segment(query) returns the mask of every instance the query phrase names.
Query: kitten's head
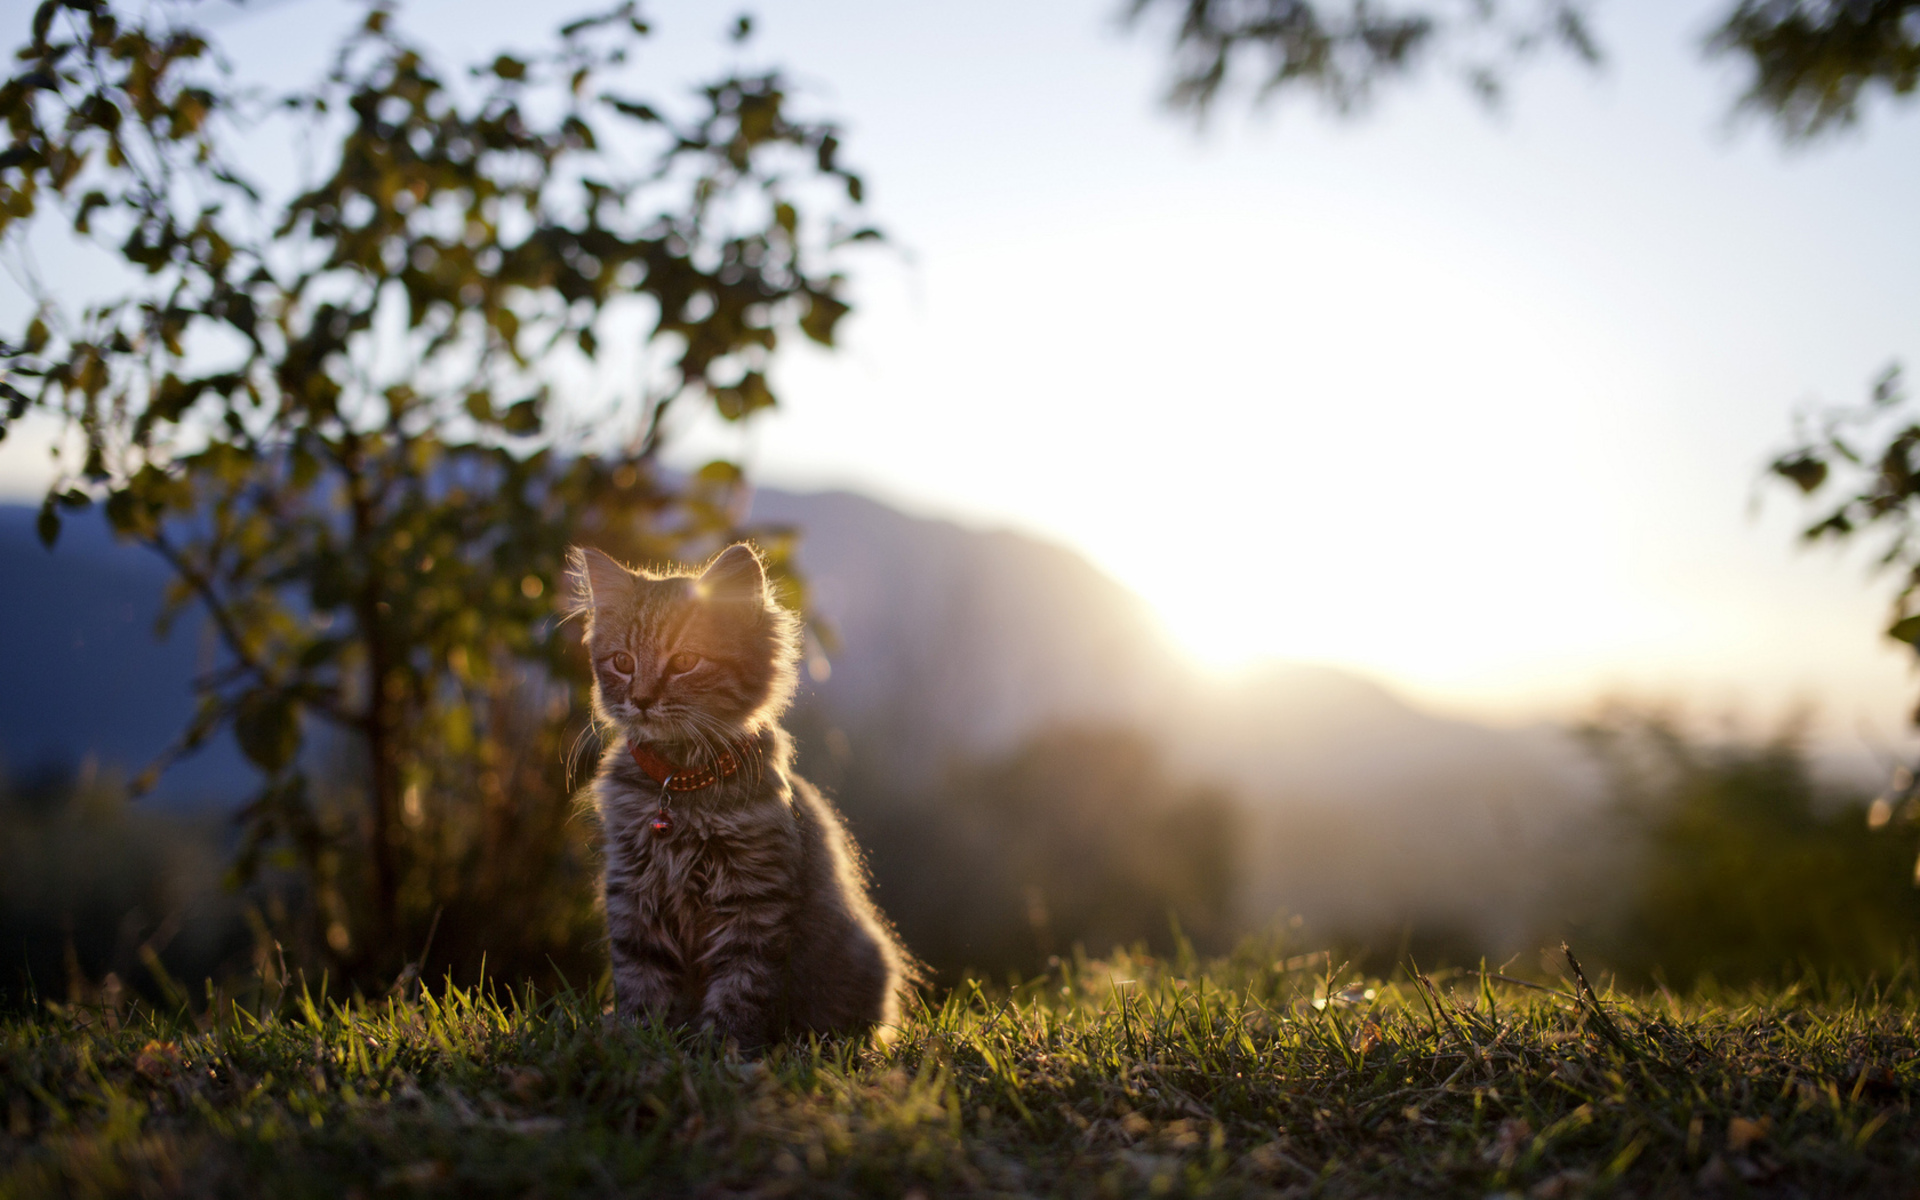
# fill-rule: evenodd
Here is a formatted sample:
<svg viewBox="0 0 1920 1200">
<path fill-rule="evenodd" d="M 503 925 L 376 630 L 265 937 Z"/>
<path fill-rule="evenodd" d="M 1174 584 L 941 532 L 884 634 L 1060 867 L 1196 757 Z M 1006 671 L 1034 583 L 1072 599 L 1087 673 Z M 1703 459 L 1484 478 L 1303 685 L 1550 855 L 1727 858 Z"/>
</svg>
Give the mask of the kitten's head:
<svg viewBox="0 0 1920 1200">
<path fill-rule="evenodd" d="M 586 616 L 586 643 L 594 676 L 593 701 L 596 717 L 636 742 L 676 744 L 712 756 L 727 742 L 751 735 L 775 722 L 792 697 L 799 649 L 798 621 L 771 596 L 762 564 L 753 548 L 743 543 L 730 546 L 701 571 L 660 575 L 628 569 L 598 550 L 577 548 L 571 554 L 577 609 Z"/>
</svg>

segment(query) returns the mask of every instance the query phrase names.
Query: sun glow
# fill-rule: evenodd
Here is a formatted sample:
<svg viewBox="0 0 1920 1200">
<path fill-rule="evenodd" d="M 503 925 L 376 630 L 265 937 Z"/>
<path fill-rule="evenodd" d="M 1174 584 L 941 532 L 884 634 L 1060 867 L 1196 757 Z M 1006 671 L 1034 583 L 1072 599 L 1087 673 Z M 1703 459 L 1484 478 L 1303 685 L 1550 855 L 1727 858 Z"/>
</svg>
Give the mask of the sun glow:
<svg viewBox="0 0 1920 1200">
<path fill-rule="evenodd" d="M 1423 230 L 1389 241 L 1365 217 L 1312 213 L 1282 224 L 1267 247 L 1199 244 L 1189 260 L 1155 266 L 1112 257 L 1110 247 L 1143 241 L 1140 229 L 1096 228 L 1048 244 L 1001 247 L 999 255 L 1052 257 L 1055 274 L 1084 280 L 1080 307 L 1016 306 L 1001 327 L 995 370 L 1051 401 L 1029 407 L 961 370 L 927 382 L 932 393 L 875 421 L 896 436 L 959 410 L 971 415 L 965 425 L 921 432 L 948 450 L 922 459 L 921 486 L 957 466 L 1022 525 L 1041 520 L 1151 602 L 1195 657 L 1223 668 L 1272 657 L 1345 663 L 1447 686 L 1465 686 L 1504 658 L 1600 647 L 1617 638 L 1645 636 L 1648 616 L 1598 582 L 1612 576 L 1609 526 L 1593 497 L 1612 434 L 1604 418 L 1611 398 L 1633 388 L 1601 321 L 1550 293 L 1530 270 Z M 958 265 L 942 279 L 949 296 L 933 319 L 985 309 L 995 275 L 993 261 Z M 1135 296 L 1204 297 L 1142 314 Z M 906 331 L 888 330 L 872 344 L 911 341 Z M 1024 342 L 1018 330 L 1046 327 L 1046 339 Z M 1064 359 L 1053 346 L 1083 347 Z M 1153 337 L 1124 336 L 1146 324 Z"/>
<path fill-rule="evenodd" d="M 1409 226 L 1348 208 L 1221 215 L 1214 225 L 1183 224 L 1187 255 L 1145 262 L 1113 248 L 1154 243 L 1186 198 L 1165 212 L 1077 225 L 1042 242 L 988 229 L 964 252 L 927 262 L 909 290 L 869 300 L 852 346 L 837 360 L 796 355 L 783 379 L 795 401 L 754 436 L 756 467 L 789 487 L 857 485 L 910 508 L 1029 530 L 1076 548 L 1159 610 L 1171 635 L 1199 662 L 1226 672 L 1271 658 L 1352 667 L 1443 705 L 1491 715 L 1577 707 L 1622 684 L 1790 678 L 1818 659 L 1864 661 L 1853 645 L 1817 652 L 1750 621 L 1736 578 L 1697 547 L 1764 544 L 1766 569 L 1783 575 L 1791 522 L 1758 531 L 1741 516 L 1739 495 L 1676 492 L 1668 447 L 1684 385 L 1657 348 L 1620 332 L 1633 322 L 1603 295 L 1574 294 L 1555 261 L 1527 255 L 1525 241 Z M 1070 303 L 1041 291 L 1009 292 L 1004 280 L 1035 272 L 1076 282 Z M 1839 637 L 1827 592 L 1809 626 Z M 1888 694 L 1904 685 L 1890 676 L 1871 685 Z M 818 423 L 788 413 L 834 413 Z"/>
</svg>

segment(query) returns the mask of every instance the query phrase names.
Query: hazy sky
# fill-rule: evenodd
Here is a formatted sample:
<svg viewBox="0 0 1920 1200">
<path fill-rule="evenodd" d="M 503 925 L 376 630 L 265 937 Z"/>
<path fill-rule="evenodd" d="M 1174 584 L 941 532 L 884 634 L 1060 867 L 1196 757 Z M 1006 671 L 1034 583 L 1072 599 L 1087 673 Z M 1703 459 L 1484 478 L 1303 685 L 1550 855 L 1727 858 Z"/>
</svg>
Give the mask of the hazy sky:
<svg viewBox="0 0 1920 1200">
<path fill-rule="evenodd" d="M 691 429 L 688 447 L 744 453 L 763 482 L 862 490 L 919 513 L 1026 530 L 1072 545 L 1156 605 L 1181 643 L 1223 667 L 1271 656 L 1353 666 L 1440 707 L 1501 718 L 1574 713 L 1602 692 L 1668 697 L 1763 718 L 1799 702 L 1818 704 L 1834 734 L 1896 728 L 1917 687 L 1904 656 L 1879 637 L 1888 589 L 1853 559 L 1793 549 L 1800 505 L 1757 475 L 1809 401 L 1854 401 L 1886 363 L 1920 349 L 1920 242 L 1910 198 L 1920 192 L 1920 121 L 1881 110 L 1865 132 L 1812 150 L 1783 151 L 1761 126 L 1727 120 L 1739 75 L 1697 52 L 1714 4 L 1619 0 L 1597 6 L 1604 69 L 1547 61 L 1522 73 L 1503 112 L 1489 115 L 1443 75 L 1388 93 L 1371 117 L 1340 123 L 1298 100 L 1251 119 L 1230 104 L 1205 132 L 1160 108 L 1162 32 L 1122 33 L 1115 0 L 938 4 L 784 0 L 757 5 L 760 32 L 744 53 L 721 43 L 735 6 L 654 2 L 661 78 L 692 78 L 728 58 L 784 64 L 846 128 L 846 157 L 866 173 L 874 213 L 904 253 L 865 259 L 843 351 L 790 355 L 778 372 L 787 408 L 749 433 Z M 245 70 L 283 78 L 318 65 L 328 31 L 353 11 L 331 0 L 288 0 L 221 23 Z M 406 23 L 454 52 L 493 53 L 559 21 L 566 9 L 479 0 L 410 4 Z M 24 442 L 0 448 L 0 489 L 19 496 L 40 482 Z M 0 11 L 18 41 L 32 8 L 7 2 Z"/>
</svg>

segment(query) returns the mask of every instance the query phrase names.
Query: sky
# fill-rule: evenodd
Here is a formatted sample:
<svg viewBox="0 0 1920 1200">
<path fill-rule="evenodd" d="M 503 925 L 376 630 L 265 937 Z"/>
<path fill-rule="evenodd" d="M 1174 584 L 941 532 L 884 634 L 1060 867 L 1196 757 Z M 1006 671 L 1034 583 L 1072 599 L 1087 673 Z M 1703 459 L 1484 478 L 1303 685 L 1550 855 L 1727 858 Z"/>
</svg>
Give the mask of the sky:
<svg viewBox="0 0 1920 1200">
<path fill-rule="evenodd" d="M 1072 547 L 1153 604 L 1178 644 L 1223 673 L 1272 659 L 1330 664 L 1369 674 L 1434 709 L 1503 722 L 1576 716 L 1604 695 L 1666 701 L 1764 724 L 1808 707 L 1827 737 L 1878 746 L 1895 736 L 1920 687 L 1906 653 L 1881 637 L 1891 585 L 1860 554 L 1796 548 L 1806 508 L 1760 475 L 1809 405 L 1856 401 L 1886 364 L 1920 349 L 1920 251 L 1909 199 L 1920 187 L 1920 120 L 1880 108 L 1863 131 L 1810 149 L 1786 150 L 1758 123 L 1730 119 L 1739 72 L 1698 52 L 1717 3 L 1602 0 L 1594 24 L 1608 59 L 1600 71 L 1546 59 L 1518 73 L 1504 108 L 1491 113 L 1442 72 L 1387 90 L 1364 118 L 1334 120 L 1302 98 L 1255 113 L 1230 100 L 1204 129 L 1158 103 L 1166 80 L 1165 29 L 1123 30 L 1116 0 L 911 5 L 867 0 L 767 0 L 745 49 L 723 41 L 737 7 L 665 0 L 645 6 L 661 34 L 642 67 L 667 89 L 723 63 L 779 64 L 799 81 L 811 110 L 835 117 L 893 247 L 856 262 L 855 310 L 838 351 L 786 350 L 774 374 L 784 407 L 744 432 L 700 421 L 682 431 L 682 455 L 738 454 L 767 485 L 858 490 L 917 514 L 1027 532 Z M 218 21 L 244 72 L 283 80 L 318 68 L 329 34 L 356 11 L 333 0 L 279 0 Z M 566 10 L 485 0 L 421 0 L 404 8 L 404 22 L 451 57 L 488 56 L 542 34 Z M 45 479 L 32 436 L 0 445 L 0 495 L 30 497 Z M 32 6 L 6 0 L 0 24 L 22 38 Z"/>
</svg>

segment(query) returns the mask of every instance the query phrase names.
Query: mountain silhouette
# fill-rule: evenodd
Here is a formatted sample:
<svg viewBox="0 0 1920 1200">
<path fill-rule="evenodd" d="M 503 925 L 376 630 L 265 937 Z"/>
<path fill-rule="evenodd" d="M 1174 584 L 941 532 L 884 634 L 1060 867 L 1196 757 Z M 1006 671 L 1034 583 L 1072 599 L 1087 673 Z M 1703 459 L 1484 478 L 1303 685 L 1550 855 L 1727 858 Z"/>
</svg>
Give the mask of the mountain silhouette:
<svg viewBox="0 0 1920 1200">
<path fill-rule="evenodd" d="M 1328 922 L 1391 920 L 1415 910 L 1485 927 L 1541 888 L 1545 847 L 1597 791 L 1591 771 L 1569 738 L 1553 728 L 1501 729 L 1424 712 L 1376 682 L 1330 667 L 1270 663 L 1226 680 L 1200 669 L 1179 652 L 1148 605 L 1070 550 L 1027 536 L 914 517 L 849 492 L 803 494 L 764 489 L 755 495 L 752 519 L 800 529 L 798 558 L 823 635 L 811 639 L 800 704 L 803 766 L 829 752 L 861 756 L 869 769 L 907 794 L 926 787 L 952 762 L 1002 756 L 1048 728 L 1117 726 L 1142 731 L 1185 776 L 1226 787 L 1252 815 L 1244 868 L 1247 912 L 1294 911 Z M 218 659 L 201 619 L 185 614 L 164 641 L 152 635 L 168 571 L 149 551 L 115 541 L 95 514 L 76 514 L 51 552 L 37 542 L 30 507 L 0 505 L 0 770 L 17 773 L 84 764 L 133 772 L 167 747 L 191 715 L 191 679 Z M 228 734 L 166 774 L 153 802 L 231 804 L 254 780 Z M 808 744 L 819 729 L 835 746 Z"/>
</svg>

